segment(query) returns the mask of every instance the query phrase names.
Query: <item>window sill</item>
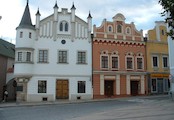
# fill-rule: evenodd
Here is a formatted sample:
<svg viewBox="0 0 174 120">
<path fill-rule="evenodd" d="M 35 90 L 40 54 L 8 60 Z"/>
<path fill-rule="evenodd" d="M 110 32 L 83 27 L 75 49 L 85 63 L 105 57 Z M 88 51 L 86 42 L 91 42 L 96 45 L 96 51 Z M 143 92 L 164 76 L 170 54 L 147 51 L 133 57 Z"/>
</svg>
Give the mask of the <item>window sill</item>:
<svg viewBox="0 0 174 120">
<path fill-rule="evenodd" d="M 36 62 L 39 64 L 49 64 L 49 62 Z"/>
<path fill-rule="evenodd" d="M 30 64 L 34 64 L 34 62 L 30 61 L 17 61 L 14 63 L 21 63 Z"/>
<path fill-rule="evenodd" d="M 68 62 L 62 63 L 64 62 L 57 62 L 57 64 L 70 64 Z"/>
<path fill-rule="evenodd" d="M 89 63 L 75 63 L 78 65 L 87 65 Z"/>
</svg>

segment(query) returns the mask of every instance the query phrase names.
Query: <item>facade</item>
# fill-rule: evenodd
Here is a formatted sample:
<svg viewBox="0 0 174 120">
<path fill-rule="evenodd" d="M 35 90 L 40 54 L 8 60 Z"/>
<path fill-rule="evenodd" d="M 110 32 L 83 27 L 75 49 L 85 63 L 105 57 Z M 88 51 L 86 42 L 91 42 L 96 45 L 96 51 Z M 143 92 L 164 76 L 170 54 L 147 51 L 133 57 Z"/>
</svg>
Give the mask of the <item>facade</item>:
<svg viewBox="0 0 174 120">
<path fill-rule="evenodd" d="M 10 80 L 9 78 L 8 71 L 9 69 L 13 69 L 14 64 L 15 50 L 15 45 L 12 44 L 4 40 L 0 39 L 0 69 L 1 67 L 0 72 L 0 101 L 2 101 L 4 97 L 3 98 L 4 94 L 4 91 L 7 90 L 9 94 L 8 99 L 13 99 L 15 95 L 15 93 L 13 91 L 13 85 L 12 88 L 8 86 L 9 80 L 10 82 L 12 81 L 13 83 L 13 76 Z M 13 71 L 11 71 L 12 77 L 13 75 Z"/>
<path fill-rule="evenodd" d="M 168 46 L 167 37 L 166 33 L 167 29 L 166 23 L 162 21 L 157 21 L 156 20 L 154 29 L 148 31 L 147 42 L 146 41 L 147 59 L 147 64 L 148 82 L 148 87 L 149 93 L 154 94 L 160 94 L 167 93 L 169 89 L 170 85 L 169 80 L 168 81 L 170 71 L 169 68 L 169 61 Z"/>
<path fill-rule="evenodd" d="M 133 22 L 129 24 L 125 23 L 125 18 L 122 14 L 118 13 L 113 17 L 113 21 L 108 21 L 104 19 L 101 26 L 97 27 L 94 24 L 93 31 L 93 68 L 93 94 L 94 98 L 116 97 L 136 95 L 143 95 L 147 93 L 146 70 L 146 61 L 145 44 L 142 31 L 143 30 L 137 31 Z"/>
<path fill-rule="evenodd" d="M 62 8 L 60 12 L 56 2 L 54 8 L 54 13 L 44 19 L 40 20 L 40 14 L 38 9 L 36 16 L 36 24 L 32 25 L 29 8 L 28 1 L 23 15 L 23 16 L 19 25 L 17 28 L 16 41 L 15 69 L 14 71 L 17 83 L 17 101 L 54 101 L 57 99 L 67 99 L 71 100 L 82 99 L 92 99 L 92 58 L 92 45 L 91 38 L 92 18 L 90 12 L 86 22 L 74 14 L 76 9 L 73 3 L 70 13 L 67 8 Z"/>
</svg>

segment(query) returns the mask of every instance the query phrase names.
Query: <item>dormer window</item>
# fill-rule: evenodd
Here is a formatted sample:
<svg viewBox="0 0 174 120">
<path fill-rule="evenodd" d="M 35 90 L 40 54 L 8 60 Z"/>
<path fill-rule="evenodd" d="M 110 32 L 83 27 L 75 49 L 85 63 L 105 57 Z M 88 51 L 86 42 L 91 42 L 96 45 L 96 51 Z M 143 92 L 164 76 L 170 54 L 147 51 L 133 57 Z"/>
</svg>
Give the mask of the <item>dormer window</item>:
<svg viewBox="0 0 174 120">
<path fill-rule="evenodd" d="M 112 32 L 113 31 L 112 26 L 108 26 L 108 32 Z"/>
<path fill-rule="evenodd" d="M 126 34 L 131 34 L 131 32 L 130 27 L 127 27 L 126 30 Z"/>
</svg>

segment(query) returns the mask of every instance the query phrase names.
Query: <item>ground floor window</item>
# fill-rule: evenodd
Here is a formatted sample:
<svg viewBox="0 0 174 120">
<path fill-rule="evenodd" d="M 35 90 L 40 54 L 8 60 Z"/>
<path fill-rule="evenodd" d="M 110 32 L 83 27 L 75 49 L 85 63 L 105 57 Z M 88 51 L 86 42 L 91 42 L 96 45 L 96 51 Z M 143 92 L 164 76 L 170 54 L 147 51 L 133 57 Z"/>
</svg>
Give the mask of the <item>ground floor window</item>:
<svg viewBox="0 0 174 120">
<path fill-rule="evenodd" d="M 39 80 L 38 83 L 38 93 L 46 93 L 47 87 L 47 81 Z"/>
<path fill-rule="evenodd" d="M 151 85 L 152 89 L 152 92 L 157 92 L 157 79 L 152 79 Z"/>
<path fill-rule="evenodd" d="M 85 93 L 86 86 L 86 82 L 84 81 L 78 81 L 78 93 Z"/>
</svg>

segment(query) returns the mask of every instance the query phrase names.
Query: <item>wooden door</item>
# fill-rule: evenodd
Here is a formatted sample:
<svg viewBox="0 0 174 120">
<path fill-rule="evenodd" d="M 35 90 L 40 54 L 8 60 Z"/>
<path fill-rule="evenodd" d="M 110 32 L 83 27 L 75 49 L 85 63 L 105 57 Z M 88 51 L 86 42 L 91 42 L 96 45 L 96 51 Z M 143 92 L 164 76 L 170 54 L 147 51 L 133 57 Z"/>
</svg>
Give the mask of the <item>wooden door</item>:
<svg viewBox="0 0 174 120">
<path fill-rule="evenodd" d="M 68 80 L 57 80 L 56 83 L 56 98 L 59 99 L 68 99 L 69 97 L 69 85 Z"/>
<path fill-rule="evenodd" d="M 115 81 L 106 80 L 105 83 L 105 94 L 108 98 L 109 97 L 113 96 L 114 92 L 113 94 L 113 82 Z"/>
<path fill-rule="evenodd" d="M 138 95 L 138 83 L 140 82 L 136 81 L 131 81 L 131 95 L 135 96 Z"/>
</svg>

